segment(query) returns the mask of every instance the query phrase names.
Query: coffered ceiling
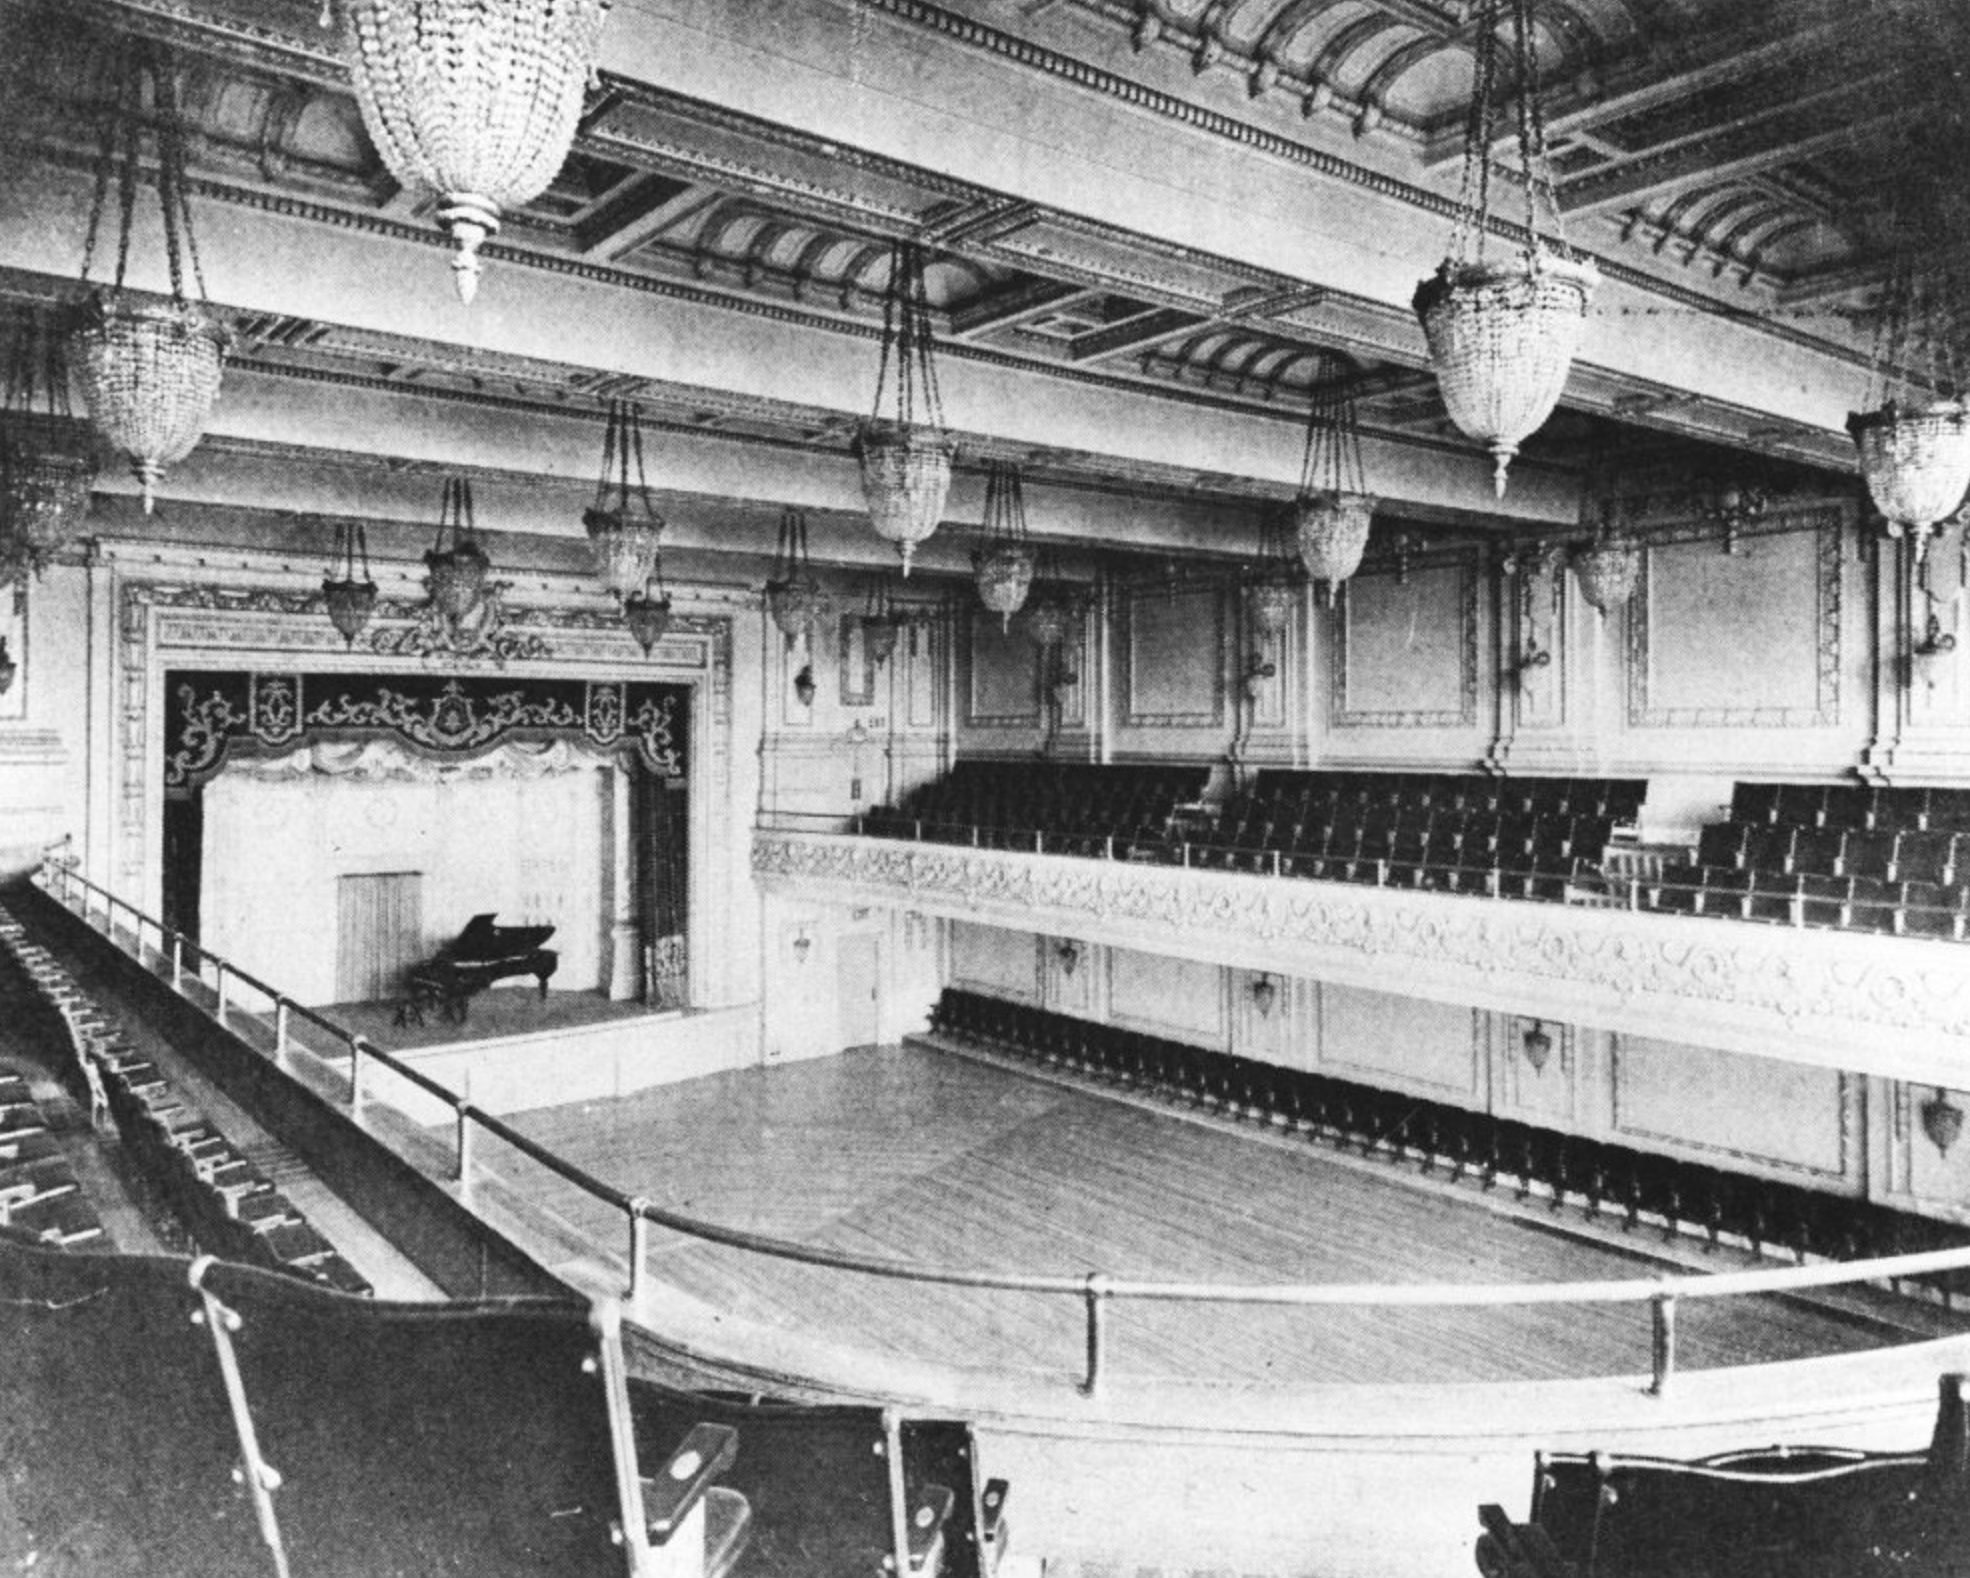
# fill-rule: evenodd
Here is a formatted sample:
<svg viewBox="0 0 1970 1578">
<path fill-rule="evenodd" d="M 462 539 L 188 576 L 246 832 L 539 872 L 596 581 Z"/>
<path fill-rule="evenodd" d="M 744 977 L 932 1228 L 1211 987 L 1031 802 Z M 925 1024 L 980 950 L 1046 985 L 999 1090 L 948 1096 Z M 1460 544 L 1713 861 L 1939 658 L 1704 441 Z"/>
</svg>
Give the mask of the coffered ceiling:
<svg viewBox="0 0 1970 1578">
<path fill-rule="evenodd" d="M 11 79 L 1 84 L 0 294 L 52 302 L 76 274 L 102 40 L 136 32 L 174 45 L 195 135 L 196 216 L 213 297 L 240 329 L 233 374 L 255 393 L 212 440 L 405 460 L 404 398 L 432 403 L 425 462 L 527 470 L 529 456 L 467 441 L 478 411 L 585 420 L 611 395 L 642 400 L 670 430 L 815 456 L 838 470 L 872 389 L 890 238 L 924 240 L 951 418 L 972 461 L 1009 454 L 1063 487 L 1195 498 L 1212 510 L 1291 494 L 1309 395 L 1344 384 L 1359 399 L 1374 485 L 1406 520 L 1471 526 L 1566 522 L 1582 466 L 1618 447 L 1702 475 L 1730 469 L 1733 454 L 1852 470 L 1841 415 L 1860 399 L 1888 211 L 1927 197 L 1925 172 L 1954 149 L 1923 62 L 1948 63 L 1957 40 L 1952 0 L 1538 0 L 1542 93 L 1569 232 L 1607 274 L 1563 410 L 1527 448 L 1504 506 L 1490 498 L 1487 462 L 1446 423 L 1406 296 L 1444 250 L 1471 74 L 1472 5 L 1449 0 L 616 0 L 577 147 L 557 181 L 489 244 L 485 294 L 472 310 L 451 303 L 428 203 L 395 187 L 369 144 L 317 0 L 0 0 Z M 324 432 L 308 388 L 338 390 L 349 419 Z"/>
</svg>

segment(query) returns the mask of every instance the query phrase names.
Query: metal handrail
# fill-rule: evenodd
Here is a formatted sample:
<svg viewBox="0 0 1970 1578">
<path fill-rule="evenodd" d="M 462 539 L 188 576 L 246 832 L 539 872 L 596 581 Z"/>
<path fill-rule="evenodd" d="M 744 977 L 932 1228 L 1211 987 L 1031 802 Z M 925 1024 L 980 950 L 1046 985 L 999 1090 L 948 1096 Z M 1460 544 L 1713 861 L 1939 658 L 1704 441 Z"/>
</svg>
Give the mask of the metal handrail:
<svg viewBox="0 0 1970 1578">
<path fill-rule="evenodd" d="M 275 1002 L 279 1018 L 295 1012 L 352 1049 L 351 1107 L 360 1107 L 360 1064 L 368 1057 L 452 1107 L 457 1117 L 457 1172 L 462 1186 L 469 1182 L 468 1127 L 477 1125 L 605 1205 L 626 1213 L 630 1230 L 630 1299 L 639 1297 L 646 1274 L 648 1226 L 661 1226 L 701 1241 L 790 1262 L 904 1281 L 984 1290 L 1073 1296 L 1085 1304 L 1086 1368 L 1078 1389 L 1090 1397 L 1098 1391 L 1105 1361 L 1105 1305 L 1114 1300 L 1309 1307 L 1462 1308 L 1575 1304 L 1647 1303 L 1651 1312 L 1651 1395 L 1663 1395 L 1675 1370 L 1675 1315 L 1680 1301 L 1777 1294 L 1970 1268 L 1970 1246 L 1808 1266 L 1589 1281 L 1528 1284 L 1408 1283 L 1250 1284 L 1143 1281 L 1090 1273 L 1084 1276 L 982 1272 L 833 1250 L 712 1223 L 631 1195 L 589 1173 L 400 1059 L 276 991 L 62 863 L 43 866 L 43 881 L 61 883 L 60 901 L 73 907 L 72 888 L 83 889 L 81 917 L 93 925 L 88 894 L 101 895 L 108 937 L 114 942 L 116 910 L 131 913 L 141 963 L 144 926 L 158 932 L 160 954 L 168 941 L 175 970 L 184 948 Z"/>
</svg>

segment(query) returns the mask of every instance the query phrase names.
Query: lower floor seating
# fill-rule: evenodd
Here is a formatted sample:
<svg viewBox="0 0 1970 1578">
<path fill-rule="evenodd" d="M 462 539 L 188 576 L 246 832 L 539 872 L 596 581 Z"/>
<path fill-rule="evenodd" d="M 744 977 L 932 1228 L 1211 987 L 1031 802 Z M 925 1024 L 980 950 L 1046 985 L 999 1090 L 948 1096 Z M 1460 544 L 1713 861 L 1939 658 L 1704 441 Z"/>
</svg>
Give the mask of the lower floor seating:
<svg viewBox="0 0 1970 1578">
<path fill-rule="evenodd" d="M 1843 1260 L 1956 1247 L 1970 1242 L 1966 1229 L 1891 1208 L 1553 1130 L 1305 1070 L 1289 1068 L 949 987 L 932 1013 L 932 1031 L 982 1044 L 997 1052 L 1247 1121 L 1481 1184 L 1614 1218 L 1629 1230 L 1646 1226 L 1766 1253 Z M 1949 1271 L 1925 1281 L 1945 1298 L 1970 1292 L 1970 1273 Z"/>
<path fill-rule="evenodd" d="M 1688 1461 L 1606 1454 L 1542 1454 L 1536 1459 L 1530 1517 L 1517 1525 L 1496 1505 L 1479 1509 L 1486 1532 L 1477 1544 L 1477 1568 L 1487 1578 L 1736 1578 L 1743 1574 L 1785 1574 L 1789 1578 L 1940 1578 L 1970 1570 L 1970 1433 L 1965 1406 L 1966 1376 L 1942 1376 L 1940 1405 L 1929 1452 L 1889 1454 L 1817 1446 L 1767 1447 Z"/>
</svg>

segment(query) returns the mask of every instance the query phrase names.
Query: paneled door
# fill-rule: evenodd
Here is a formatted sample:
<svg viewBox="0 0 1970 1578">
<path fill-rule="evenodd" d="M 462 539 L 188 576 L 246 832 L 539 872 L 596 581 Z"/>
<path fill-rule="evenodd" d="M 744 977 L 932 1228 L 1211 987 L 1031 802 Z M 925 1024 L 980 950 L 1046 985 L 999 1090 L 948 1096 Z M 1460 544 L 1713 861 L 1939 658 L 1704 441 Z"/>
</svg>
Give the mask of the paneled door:
<svg viewBox="0 0 1970 1578">
<path fill-rule="evenodd" d="M 879 939 L 871 934 L 850 934 L 840 937 L 837 946 L 839 1028 L 842 1049 L 877 1044 L 879 1033 Z"/>
<path fill-rule="evenodd" d="M 336 1002 L 377 1001 L 401 995 L 404 971 L 421 961 L 424 951 L 421 916 L 423 872 L 394 872 L 347 875 L 338 878 L 337 913 Z"/>
</svg>

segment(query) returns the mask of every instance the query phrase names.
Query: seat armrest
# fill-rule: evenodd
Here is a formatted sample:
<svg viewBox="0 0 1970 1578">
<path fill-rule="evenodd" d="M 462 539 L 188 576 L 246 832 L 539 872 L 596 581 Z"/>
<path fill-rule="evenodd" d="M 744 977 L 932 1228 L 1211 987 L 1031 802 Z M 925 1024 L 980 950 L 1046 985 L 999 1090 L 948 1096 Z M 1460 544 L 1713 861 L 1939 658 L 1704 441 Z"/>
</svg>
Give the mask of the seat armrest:
<svg viewBox="0 0 1970 1578">
<path fill-rule="evenodd" d="M 730 1426 L 702 1423 L 694 1426 L 655 1478 L 644 1480 L 645 1514 L 650 1541 L 662 1545 L 675 1534 L 715 1479 L 737 1456 L 738 1432 Z"/>
<path fill-rule="evenodd" d="M 1483 1578 L 1577 1578 L 1578 1567 L 1561 1555 L 1545 1529 L 1536 1523 L 1515 1525 L 1499 1505 L 1484 1503 L 1478 1512 L 1487 1532 L 1478 1539 L 1475 1554 L 1476 1565 Z"/>
<path fill-rule="evenodd" d="M 910 1506 L 908 1524 L 910 1573 L 930 1578 L 939 1570 L 945 1530 L 954 1501 L 953 1493 L 942 1485 L 928 1484 L 920 1487 Z"/>
<path fill-rule="evenodd" d="M 1008 1548 L 1011 1531 L 1005 1516 L 1005 1507 L 1009 1491 L 1008 1482 L 1001 1477 L 987 1481 L 980 1497 L 978 1539 L 989 1555 L 988 1570 L 995 1567 Z"/>
</svg>

